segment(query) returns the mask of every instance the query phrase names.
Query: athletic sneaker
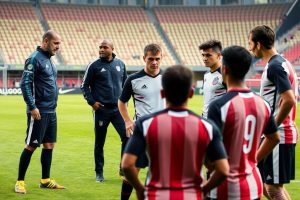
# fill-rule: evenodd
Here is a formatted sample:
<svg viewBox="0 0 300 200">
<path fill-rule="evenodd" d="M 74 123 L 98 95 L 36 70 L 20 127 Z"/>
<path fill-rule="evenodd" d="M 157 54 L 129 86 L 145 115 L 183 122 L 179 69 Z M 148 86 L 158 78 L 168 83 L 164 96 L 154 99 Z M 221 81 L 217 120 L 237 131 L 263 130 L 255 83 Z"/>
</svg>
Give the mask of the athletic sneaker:
<svg viewBox="0 0 300 200">
<path fill-rule="evenodd" d="M 96 182 L 104 182 L 104 178 L 103 173 L 96 173 Z"/>
<path fill-rule="evenodd" d="M 22 194 L 26 194 L 25 183 L 24 181 L 17 181 L 15 185 L 15 192 L 18 193 Z"/>
<path fill-rule="evenodd" d="M 43 183 L 44 181 L 42 178 L 39 186 L 41 188 L 56 189 L 65 189 L 65 187 L 56 183 L 56 181 L 52 179 L 47 179 L 50 181 Z"/>
</svg>

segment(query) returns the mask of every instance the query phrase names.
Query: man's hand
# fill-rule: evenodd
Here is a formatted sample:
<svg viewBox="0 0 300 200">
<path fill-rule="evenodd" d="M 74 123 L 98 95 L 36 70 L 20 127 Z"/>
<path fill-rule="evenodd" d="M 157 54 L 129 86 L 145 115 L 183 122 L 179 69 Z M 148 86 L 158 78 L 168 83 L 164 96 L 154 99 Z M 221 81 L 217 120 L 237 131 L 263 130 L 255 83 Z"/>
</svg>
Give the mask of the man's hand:
<svg viewBox="0 0 300 200">
<path fill-rule="evenodd" d="M 131 137 L 132 133 L 133 135 L 134 126 L 134 122 L 131 120 L 127 121 L 125 121 L 126 131 L 126 135 L 127 137 Z"/>
<path fill-rule="evenodd" d="M 34 120 L 40 120 L 41 119 L 41 115 L 40 114 L 39 109 L 35 108 L 36 109 L 31 110 L 31 115 Z"/>
<path fill-rule="evenodd" d="M 104 105 L 99 102 L 95 102 L 94 106 L 93 104 L 92 107 L 94 110 L 97 110 L 104 106 Z"/>
</svg>

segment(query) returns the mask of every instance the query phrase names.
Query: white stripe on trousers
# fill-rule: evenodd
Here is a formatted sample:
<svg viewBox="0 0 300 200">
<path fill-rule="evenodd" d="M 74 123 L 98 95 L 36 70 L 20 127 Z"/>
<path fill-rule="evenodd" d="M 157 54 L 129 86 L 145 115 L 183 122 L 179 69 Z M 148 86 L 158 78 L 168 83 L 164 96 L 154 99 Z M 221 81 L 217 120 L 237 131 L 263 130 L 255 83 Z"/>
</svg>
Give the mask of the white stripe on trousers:
<svg viewBox="0 0 300 200">
<path fill-rule="evenodd" d="M 30 144 L 30 140 L 32 135 L 33 126 L 34 122 L 34 118 L 31 116 L 30 122 L 29 129 L 27 137 L 26 144 L 29 145 Z"/>
</svg>

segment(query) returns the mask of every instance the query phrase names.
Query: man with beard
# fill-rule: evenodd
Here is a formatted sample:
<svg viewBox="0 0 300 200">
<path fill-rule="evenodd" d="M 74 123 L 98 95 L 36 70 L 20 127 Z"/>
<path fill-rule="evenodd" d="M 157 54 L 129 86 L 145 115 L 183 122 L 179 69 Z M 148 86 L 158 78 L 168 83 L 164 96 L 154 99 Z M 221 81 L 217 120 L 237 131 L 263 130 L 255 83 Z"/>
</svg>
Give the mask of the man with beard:
<svg viewBox="0 0 300 200">
<path fill-rule="evenodd" d="M 25 141 L 25 147 L 20 157 L 19 165 L 18 178 L 15 187 L 15 193 L 26 194 L 25 183 L 24 184 L 25 175 L 31 159 L 32 155 L 36 148 L 43 144 L 41 156 L 42 174 L 42 178 L 40 182 L 40 188 L 59 189 L 64 189 L 65 187 L 58 184 L 52 179 L 50 179 L 50 170 L 51 166 L 53 149 L 56 141 L 57 131 L 57 123 L 56 110 L 58 93 L 57 82 L 57 71 L 55 66 L 51 60 L 51 57 L 54 56 L 59 49 L 61 41 L 60 37 L 55 31 L 49 30 L 42 36 L 42 45 L 37 47 L 36 51 L 26 60 L 21 82 L 21 87 L 24 99 L 27 105 L 27 135 Z"/>
</svg>

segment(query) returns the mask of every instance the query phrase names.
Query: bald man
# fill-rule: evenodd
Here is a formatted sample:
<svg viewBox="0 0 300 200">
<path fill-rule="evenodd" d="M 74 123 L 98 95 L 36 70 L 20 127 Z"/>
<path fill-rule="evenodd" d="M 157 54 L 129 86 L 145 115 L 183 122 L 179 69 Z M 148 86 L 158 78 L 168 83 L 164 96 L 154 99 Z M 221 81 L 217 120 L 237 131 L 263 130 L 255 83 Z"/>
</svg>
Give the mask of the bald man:
<svg viewBox="0 0 300 200">
<path fill-rule="evenodd" d="M 18 177 L 15 187 L 15 192 L 18 193 L 25 194 L 26 192 L 24 180 L 26 172 L 30 162 L 31 157 L 36 148 L 43 144 L 41 156 L 42 174 L 42 178 L 40 182 L 40 188 L 59 189 L 64 189 L 65 187 L 58 184 L 50 178 L 50 171 L 52 159 L 52 154 L 57 135 L 57 121 L 56 112 L 58 89 L 56 79 L 57 81 L 57 71 L 55 66 L 51 60 L 51 57 L 55 55 L 59 49 L 61 41 L 60 36 L 55 31 L 49 30 L 43 35 L 41 46 L 38 46 L 35 52 L 33 52 L 25 62 L 25 65 L 22 77 L 21 84 L 22 93 L 27 106 L 27 135 L 25 141 L 25 147 L 20 157 Z"/>
<path fill-rule="evenodd" d="M 92 107 L 94 116 L 94 127 L 95 137 L 94 154 L 96 178 L 96 182 L 103 182 L 104 180 L 103 172 L 104 160 L 104 150 L 103 152 L 107 131 L 107 127 L 111 122 L 119 135 L 122 142 L 121 157 L 127 140 L 125 125 L 124 121 L 118 109 L 118 99 L 127 76 L 125 65 L 120 59 L 116 58 L 116 56 L 113 52 L 114 48 L 112 41 L 105 39 L 99 44 L 99 53 L 100 57 L 93 61 L 87 66 L 81 87 L 84 97 L 89 105 Z"/>
</svg>

